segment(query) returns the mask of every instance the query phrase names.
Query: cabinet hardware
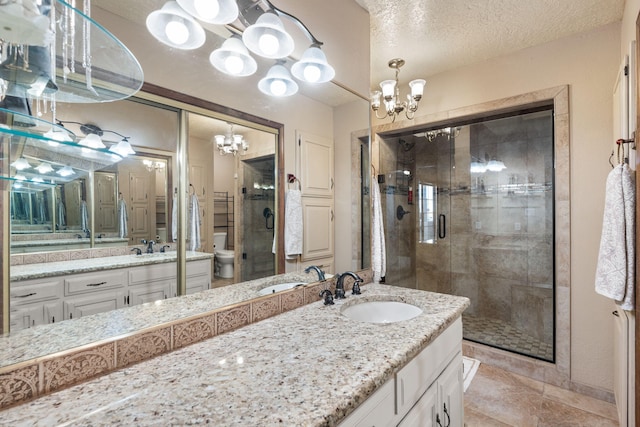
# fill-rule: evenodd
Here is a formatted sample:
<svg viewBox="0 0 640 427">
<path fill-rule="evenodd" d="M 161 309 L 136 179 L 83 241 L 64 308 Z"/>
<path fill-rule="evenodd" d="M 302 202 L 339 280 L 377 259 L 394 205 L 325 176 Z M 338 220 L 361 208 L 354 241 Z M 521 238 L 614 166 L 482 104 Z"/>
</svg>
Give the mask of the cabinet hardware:
<svg viewBox="0 0 640 427">
<path fill-rule="evenodd" d="M 617 317 L 619 317 L 619 314 L 617 310 L 616 310 L 612 312 L 613 315 Z"/>
<path fill-rule="evenodd" d="M 52 316 L 52 323 L 55 323 L 55 316 Z"/>
<path fill-rule="evenodd" d="M 438 237 L 443 240 L 446 236 L 446 217 L 444 214 L 440 214 L 438 218 Z"/>
<path fill-rule="evenodd" d="M 73 319 L 73 314 L 71 311 L 69 317 L 70 315 L 70 319 Z"/>
<path fill-rule="evenodd" d="M 38 293 L 34 292 L 32 293 L 31 293 L 24 295 L 15 296 L 15 298 L 25 298 L 36 295 Z"/>
<path fill-rule="evenodd" d="M 444 408 L 444 414 L 445 414 L 447 418 L 447 422 L 445 427 L 450 427 L 450 422 L 451 422 L 449 413 L 448 412 L 446 405 L 446 403 L 443 404 Z"/>
<path fill-rule="evenodd" d="M 104 281 L 103 282 L 87 284 L 86 286 L 89 287 L 95 287 L 103 285 L 107 283 L 108 282 Z"/>
<path fill-rule="evenodd" d="M 330 188 L 333 189 L 334 187 L 334 180 L 335 179 L 331 178 L 331 183 Z"/>
<path fill-rule="evenodd" d="M 439 414 L 436 414 L 436 422 L 438 426 L 443 427 L 440 421 L 440 419 Z"/>
</svg>

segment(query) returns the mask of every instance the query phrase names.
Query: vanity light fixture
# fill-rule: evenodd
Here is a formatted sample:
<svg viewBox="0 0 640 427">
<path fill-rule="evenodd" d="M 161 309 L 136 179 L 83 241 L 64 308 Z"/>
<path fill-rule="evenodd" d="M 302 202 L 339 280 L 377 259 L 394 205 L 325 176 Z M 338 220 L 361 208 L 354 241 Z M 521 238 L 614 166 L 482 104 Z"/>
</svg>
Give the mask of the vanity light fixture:
<svg viewBox="0 0 640 427">
<path fill-rule="evenodd" d="M 50 163 L 45 162 L 41 162 L 35 169 L 41 174 L 47 174 L 53 172 L 54 170 Z"/>
<path fill-rule="evenodd" d="M 64 121 L 58 119 L 56 123 L 60 126 L 63 126 L 68 123 L 79 125 L 80 131 L 86 136 L 78 142 L 79 145 L 95 149 L 105 149 L 106 147 L 101 137 L 106 133 L 112 133 L 122 138 L 122 140 L 117 143 L 112 144 L 108 151 L 116 154 L 121 157 L 126 157 L 135 153 L 129 141 L 130 137 L 124 135 L 116 131 L 103 129 L 97 125 L 72 121 Z"/>
<path fill-rule="evenodd" d="M 10 165 L 16 169 L 16 170 L 20 171 L 24 170 L 29 169 L 32 167 L 29 163 L 24 157 L 20 157 L 12 163 Z"/>
<path fill-rule="evenodd" d="M 258 86 L 259 90 L 264 94 L 279 97 L 284 97 L 294 95 L 298 90 L 298 85 L 292 78 L 288 70 L 281 64 L 276 64 L 270 68 L 266 76 L 259 81 Z"/>
<path fill-rule="evenodd" d="M 69 166 L 64 166 L 56 172 L 59 175 L 63 177 L 66 177 L 71 176 L 75 174 L 75 171 Z"/>
<path fill-rule="evenodd" d="M 233 130 L 233 124 L 229 123 L 229 128 L 226 135 L 214 135 L 213 139 L 219 151 L 220 155 L 233 154 L 234 156 L 240 151 L 244 152 L 248 150 L 249 146 L 248 142 L 244 139 L 243 135 L 235 134 Z"/>
<path fill-rule="evenodd" d="M 377 90 L 372 92 L 371 97 L 371 107 L 378 119 L 383 119 L 387 117 L 392 117 L 392 122 L 395 121 L 396 117 L 404 111 L 406 118 L 410 120 L 413 119 L 418 108 L 418 104 L 422 97 L 426 81 L 422 79 L 412 80 L 409 84 L 411 93 L 407 95 L 407 101 L 401 101 L 398 77 L 400 69 L 406 62 L 400 58 L 396 58 L 389 61 L 388 66 L 395 70 L 395 79 L 391 80 L 385 80 L 380 83 L 381 91 Z M 385 114 L 382 116 L 377 115 L 381 105 L 381 96 L 384 103 Z"/>
<path fill-rule="evenodd" d="M 172 47 L 185 50 L 195 49 L 201 47 L 204 43 L 206 38 L 204 30 L 196 20 L 189 14 L 175 1 L 167 1 L 161 9 L 151 12 L 146 19 L 146 25 L 149 31 L 156 39 L 165 44 Z"/>
<path fill-rule="evenodd" d="M 249 51 L 264 58 L 283 60 L 293 53 L 295 47 L 293 39 L 284 26 L 281 18 L 288 18 L 300 29 L 311 42 L 311 46 L 303 53 L 302 58 L 291 67 L 291 71 L 296 78 L 306 83 L 322 83 L 330 81 L 335 75 L 335 71 L 321 50 L 323 43 L 316 39 L 304 23 L 294 16 L 276 7 L 268 0 L 178 0 L 166 3 L 162 9 L 152 12 L 147 19 L 147 29 L 160 41 L 175 48 L 188 49 L 194 48 L 187 41 L 180 45 L 170 41 L 167 36 L 166 28 L 169 23 L 182 22 L 184 26 L 182 33 L 186 34 L 185 27 L 190 32 L 204 33 L 204 29 L 196 20 L 212 24 L 224 25 L 233 35 L 223 43 L 221 47 L 211 53 L 209 59 L 213 66 L 223 73 L 234 76 L 247 76 L 256 72 L 258 63 L 250 56 Z M 297 85 L 293 86 L 288 82 L 284 87 L 279 80 L 274 80 L 267 74 L 268 85 L 275 84 L 274 90 L 261 90 L 266 94 L 276 96 L 287 96 L 281 93 L 292 94 L 297 91 Z M 187 25 L 185 15 L 191 16 L 192 21 Z M 287 81 L 293 81 L 287 71 Z M 273 67 L 269 70 L 271 74 Z"/>
<path fill-rule="evenodd" d="M 236 76 L 248 76 L 254 74 L 257 69 L 257 63 L 254 58 L 250 56 L 248 51 L 239 36 L 233 35 L 223 43 L 221 47 L 213 51 L 209 58 L 212 65 L 220 71 L 226 74 Z"/>
<path fill-rule="evenodd" d="M 165 163 L 160 161 L 155 161 L 155 162 L 149 159 L 143 159 L 142 162 L 146 169 L 150 172 L 154 170 L 160 170 L 165 168 Z"/>
</svg>

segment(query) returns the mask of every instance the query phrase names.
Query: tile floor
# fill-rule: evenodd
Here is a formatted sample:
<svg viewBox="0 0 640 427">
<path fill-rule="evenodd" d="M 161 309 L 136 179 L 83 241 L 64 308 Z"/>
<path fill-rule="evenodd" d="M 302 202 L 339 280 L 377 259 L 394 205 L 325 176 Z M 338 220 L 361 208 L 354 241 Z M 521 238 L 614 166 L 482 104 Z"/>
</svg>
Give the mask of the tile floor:
<svg viewBox="0 0 640 427">
<path fill-rule="evenodd" d="M 541 341 L 514 327 L 507 322 L 498 319 L 494 319 L 463 314 L 464 336 L 465 339 L 520 353 L 525 355 L 529 355 L 549 361 L 553 361 L 553 348 L 552 343 L 548 343 Z"/>
<path fill-rule="evenodd" d="M 483 363 L 479 368 L 464 396 L 465 414 L 465 427 L 501 427 L 506 426 L 529 427 L 601 427 L 618 426 L 617 413 L 615 405 L 569 391 L 493 367 Z"/>
</svg>

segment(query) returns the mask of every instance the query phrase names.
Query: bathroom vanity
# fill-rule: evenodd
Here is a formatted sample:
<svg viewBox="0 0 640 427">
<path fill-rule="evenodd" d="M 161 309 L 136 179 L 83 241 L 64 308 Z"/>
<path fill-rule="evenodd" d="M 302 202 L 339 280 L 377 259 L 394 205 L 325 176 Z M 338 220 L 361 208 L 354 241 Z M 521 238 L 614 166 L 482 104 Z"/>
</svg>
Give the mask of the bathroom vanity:
<svg viewBox="0 0 640 427">
<path fill-rule="evenodd" d="M 15 331 L 43 324 L 53 323 L 149 302 L 175 297 L 177 293 L 176 252 L 154 254 L 117 256 L 50 263 L 25 265 L 12 267 L 10 292 L 11 304 L 11 330 Z M 196 252 L 187 252 L 187 294 L 209 289 L 211 281 L 211 262 L 212 254 Z"/>
<path fill-rule="evenodd" d="M 52 424 L 175 425 L 206 423 L 213 425 L 308 426 L 361 425 L 372 417 L 386 425 L 411 425 L 411 418 L 438 414 L 441 425 L 462 426 L 461 343 L 462 337 L 460 316 L 469 303 L 466 298 L 369 283 L 362 287 L 362 296 L 349 296 L 333 305 L 325 305 L 319 301 L 182 348 L 0 412 L 0 425 L 29 425 L 44 420 Z M 343 315 L 344 306 L 377 300 L 405 302 L 420 308 L 423 312 L 412 319 L 386 324 L 376 324 L 354 320 Z"/>
</svg>

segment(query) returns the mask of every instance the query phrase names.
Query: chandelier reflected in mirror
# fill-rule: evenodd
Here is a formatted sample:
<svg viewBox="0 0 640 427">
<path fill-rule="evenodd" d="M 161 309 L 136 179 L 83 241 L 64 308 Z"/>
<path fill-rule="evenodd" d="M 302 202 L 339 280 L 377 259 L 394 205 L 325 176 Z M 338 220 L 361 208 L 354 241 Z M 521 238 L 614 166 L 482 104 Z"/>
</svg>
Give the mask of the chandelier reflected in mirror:
<svg viewBox="0 0 640 427">
<path fill-rule="evenodd" d="M 407 96 L 407 100 L 403 101 L 400 96 L 399 82 L 398 77 L 400 69 L 406 62 L 400 58 L 396 58 L 389 61 L 388 66 L 395 70 L 395 79 L 382 81 L 380 84 L 381 91 L 377 90 L 373 91 L 371 95 L 371 106 L 378 119 L 383 119 L 387 117 L 392 117 L 392 122 L 395 121 L 396 117 L 403 112 L 408 119 L 412 120 L 418 108 L 418 104 L 422 97 L 426 81 L 422 79 L 416 79 L 409 82 L 410 92 Z M 381 106 L 381 97 L 384 104 L 385 115 L 381 116 L 377 113 Z"/>
<path fill-rule="evenodd" d="M 213 139 L 219 151 L 220 155 L 232 154 L 235 156 L 239 151 L 244 152 L 248 150 L 249 146 L 243 135 L 235 134 L 233 130 L 233 124 L 229 123 L 228 125 L 229 127 L 227 132 L 224 136 L 223 134 L 214 135 Z"/>
</svg>

